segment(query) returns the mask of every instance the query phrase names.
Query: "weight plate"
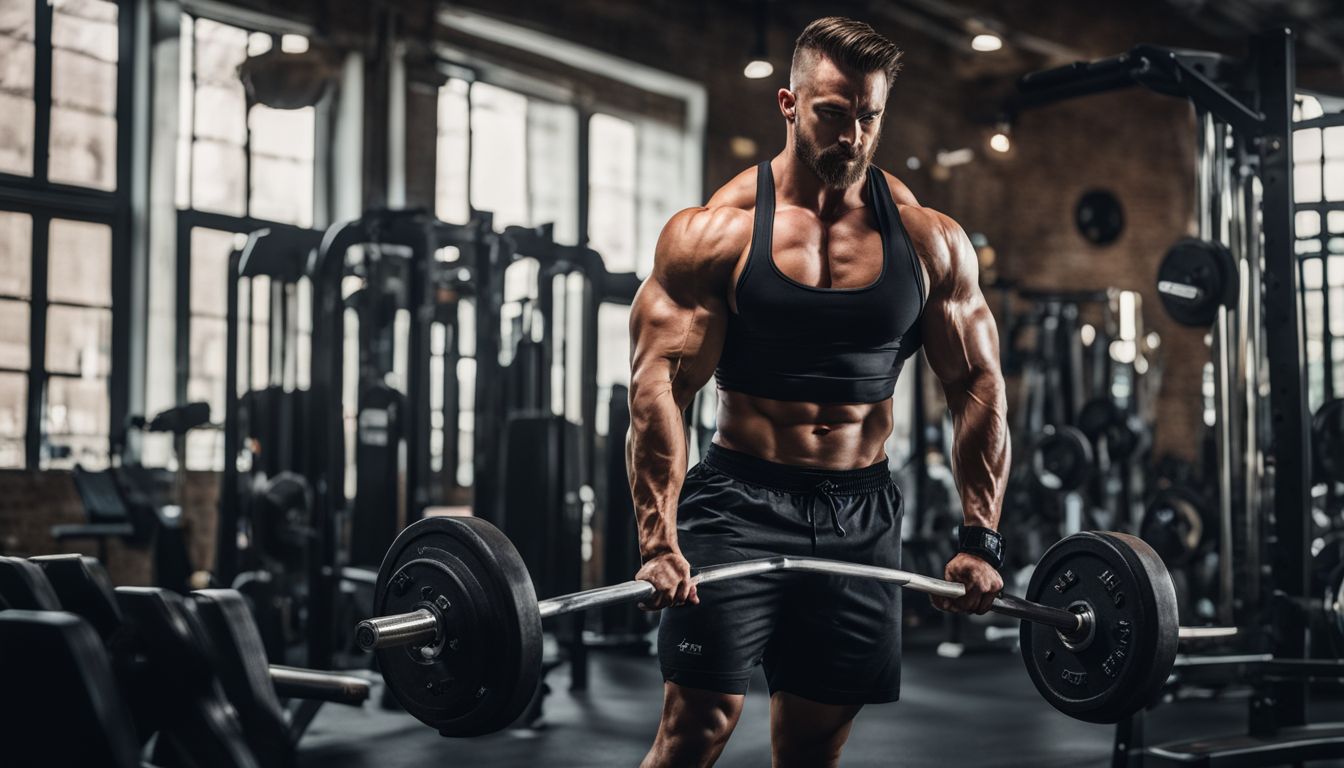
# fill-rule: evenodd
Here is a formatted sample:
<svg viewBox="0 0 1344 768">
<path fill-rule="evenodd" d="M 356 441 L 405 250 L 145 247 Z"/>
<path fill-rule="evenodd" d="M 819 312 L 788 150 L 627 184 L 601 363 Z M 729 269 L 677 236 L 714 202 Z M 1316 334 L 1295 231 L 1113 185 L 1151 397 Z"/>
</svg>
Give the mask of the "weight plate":
<svg viewBox="0 0 1344 768">
<path fill-rule="evenodd" d="M 1076 428 L 1066 425 L 1046 425 L 1031 451 L 1031 469 L 1038 483 L 1044 488 L 1051 491 L 1071 491 L 1082 487 L 1087 481 L 1091 473 L 1093 457 L 1091 446 L 1085 435 Z"/>
<path fill-rule="evenodd" d="M 1020 631 L 1021 650 L 1028 673 L 1043 698 L 1065 715 L 1088 722 L 1113 723 L 1124 719 L 1151 703 L 1161 691 L 1174 663 L 1179 627 L 1174 587 L 1158 555 L 1139 539 L 1123 534 L 1084 532 L 1062 539 L 1048 550 L 1032 574 L 1025 598 L 1048 606 L 1074 611 L 1091 610 L 1094 628 L 1082 642 L 1073 642 L 1049 625 L 1023 621 Z"/>
<path fill-rule="evenodd" d="M 1311 424 L 1312 456 L 1313 456 L 1316 482 L 1321 483 L 1329 481 L 1337 482 L 1344 481 L 1344 399 L 1337 398 L 1325 402 L 1318 408 L 1313 416 Z"/>
<path fill-rule="evenodd" d="M 1206 506 L 1202 496 L 1192 489 L 1178 485 L 1160 491 L 1146 507 L 1139 529 L 1140 537 L 1152 547 L 1168 566 L 1184 565 L 1195 553 L 1204 537 L 1204 525 L 1202 511 Z"/>
<path fill-rule="evenodd" d="M 1235 259 L 1223 244 L 1186 237 L 1179 241 L 1168 250 L 1159 267 L 1158 276 L 1158 292 L 1164 306 L 1173 319 L 1184 325 L 1198 327 L 1211 325 L 1216 317 L 1218 306 L 1231 306 L 1236 297 L 1239 279 Z"/>
<path fill-rule="evenodd" d="M 1080 410 L 1077 419 L 1077 426 L 1094 444 L 1105 438 L 1109 457 L 1114 460 L 1125 460 L 1137 453 L 1144 441 L 1144 431 L 1142 421 L 1121 409 L 1114 401 L 1106 397 L 1099 397 L 1088 401 Z"/>
<path fill-rule="evenodd" d="M 406 646 L 378 650 L 377 659 L 389 689 L 408 712 L 446 737 L 476 736 L 501 730 L 515 721 L 527 707 L 539 683 L 542 653 L 540 616 L 531 579 L 516 549 L 502 532 L 481 519 L 468 517 L 429 517 L 411 524 L 394 541 L 380 568 L 375 593 L 374 615 L 389 615 L 427 609 L 440 618 L 441 633 L 426 647 Z"/>
</svg>

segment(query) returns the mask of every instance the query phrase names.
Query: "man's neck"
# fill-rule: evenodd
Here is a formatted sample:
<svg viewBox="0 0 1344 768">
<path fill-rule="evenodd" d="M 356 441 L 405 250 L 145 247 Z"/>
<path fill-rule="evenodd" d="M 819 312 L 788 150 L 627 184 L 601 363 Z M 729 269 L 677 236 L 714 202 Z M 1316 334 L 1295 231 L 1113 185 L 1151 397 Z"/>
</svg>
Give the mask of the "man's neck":
<svg viewBox="0 0 1344 768">
<path fill-rule="evenodd" d="M 828 186 L 817 176 L 815 172 L 797 157 L 791 136 L 784 150 L 771 161 L 777 201 L 784 202 L 813 211 L 822 219 L 835 218 L 847 211 L 864 205 L 863 195 L 867 179 L 866 173 L 851 185 L 843 189 Z"/>
</svg>

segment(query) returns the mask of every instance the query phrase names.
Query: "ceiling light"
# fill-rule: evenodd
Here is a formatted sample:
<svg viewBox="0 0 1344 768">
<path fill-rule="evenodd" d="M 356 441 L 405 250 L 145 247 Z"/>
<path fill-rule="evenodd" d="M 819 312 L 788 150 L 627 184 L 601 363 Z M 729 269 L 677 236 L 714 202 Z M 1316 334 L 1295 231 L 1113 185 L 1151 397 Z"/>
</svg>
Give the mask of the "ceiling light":
<svg viewBox="0 0 1344 768">
<path fill-rule="evenodd" d="M 989 140 L 989 145 L 991 149 L 1001 153 L 1005 153 L 1009 151 L 1011 144 L 1009 137 L 1003 132 L 996 132 Z"/>
<path fill-rule="evenodd" d="M 774 71 L 773 65 L 768 61 L 762 58 L 757 58 L 749 62 L 745 67 L 743 71 L 744 76 L 750 79 L 761 79 L 766 78 L 772 75 Z"/>
<path fill-rule="evenodd" d="M 971 46 L 975 51 L 986 52 L 996 51 L 1002 48 L 1002 40 L 997 35 L 991 34 L 979 34 L 974 36 L 971 42 Z"/>
</svg>

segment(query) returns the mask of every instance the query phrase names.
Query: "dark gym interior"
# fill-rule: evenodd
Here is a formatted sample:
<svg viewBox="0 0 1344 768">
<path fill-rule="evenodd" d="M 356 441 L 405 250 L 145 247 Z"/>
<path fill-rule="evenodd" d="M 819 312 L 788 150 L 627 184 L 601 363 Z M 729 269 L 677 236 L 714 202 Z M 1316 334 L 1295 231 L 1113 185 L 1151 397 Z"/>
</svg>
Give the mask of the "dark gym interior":
<svg viewBox="0 0 1344 768">
<path fill-rule="evenodd" d="M 1143 766 L 1344 765 L 1344 4 L 1337 0 L 1136 0 L 1120 3 L 978 0 L 0 0 L 0 691 L 0 765 L 173 767 L 790 765 Z M 790 81 L 795 44 L 812 21 L 838 15 L 902 50 L 898 75 L 834 63 L 841 82 L 881 82 L 870 140 L 864 97 L 840 135 L 886 174 L 895 202 L 877 204 L 878 183 L 849 183 L 885 285 L 893 251 L 914 259 L 921 347 L 891 369 L 895 390 L 865 399 L 754 395 L 728 376 L 758 302 L 740 302 L 760 253 L 801 297 L 858 302 L 865 282 L 846 283 L 845 216 L 784 205 L 797 183 L 827 184 L 803 150 L 807 86 Z M 687 562 L 706 602 L 752 582 L 850 601 L 874 584 L 895 593 L 899 701 L 865 699 L 810 753 L 768 657 L 726 723 L 714 719 L 699 759 L 675 716 L 667 655 L 702 651 L 673 632 L 654 565 Z M 811 479 L 807 489 L 761 484 L 762 497 L 804 508 L 814 559 L 748 542 L 730 563 L 691 557 L 692 501 L 713 491 L 714 452 Z M 901 512 L 883 535 L 898 563 L 822 557 L 817 543 L 861 534 L 830 478 L 873 468 L 845 452 L 856 444 L 878 459 Z M 771 354 L 840 355 L 854 338 L 816 338 L 826 318 L 801 300 Z M 731 277 L 707 235 L 682 249 L 695 220 L 727 209 L 744 234 Z M 952 564 L 970 558 L 999 578 L 979 613 L 934 607 L 976 590 Z M 797 220 L 822 276 L 805 286 L 784 257 Z M 685 537 L 689 561 L 655 544 L 660 523 Z M 762 239 L 763 167 L 780 195 Z M 947 223 L 947 248 L 925 246 L 928 217 Z M 791 461 L 786 437 L 805 429 L 808 460 Z M 840 647 L 821 640 L 807 650 L 821 670 Z M 987 349 L 973 381 L 947 373 Z M 969 307 L 984 310 L 978 332 L 957 331 Z"/>
</svg>

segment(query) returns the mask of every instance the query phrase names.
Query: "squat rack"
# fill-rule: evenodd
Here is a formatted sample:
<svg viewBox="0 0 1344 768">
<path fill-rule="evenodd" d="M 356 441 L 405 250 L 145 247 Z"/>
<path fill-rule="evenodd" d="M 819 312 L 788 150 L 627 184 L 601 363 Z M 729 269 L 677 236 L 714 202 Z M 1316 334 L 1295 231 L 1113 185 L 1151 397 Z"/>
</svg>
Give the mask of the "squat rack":
<svg viewBox="0 0 1344 768">
<path fill-rule="evenodd" d="M 1220 309 L 1212 343 L 1216 375 L 1219 511 L 1224 523 L 1221 553 L 1226 617 L 1248 627 L 1249 650 L 1264 652 L 1253 670 L 1248 729 L 1258 759 L 1281 763 L 1338 755 L 1344 743 L 1344 728 L 1307 730 L 1308 676 L 1342 677 L 1338 662 L 1307 662 L 1310 593 L 1311 484 L 1310 421 L 1305 374 L 1304 334 L 1298 261 L 1294 246 L 1292 118 L 1296 87 L 1293 33 L 1282 27 L 1253 37 L 1246 61 L 1212 53 L 1142 45 L 1118 56 L 1023 76 L 1015 110 L 1138 85 L 1191 101 L 1196 111 L 1198 156 L 1196 182 L 1199 237 L 1227 244 L 1242 265 L 1242 288 L 1237 306 Z M 1113 766 L 1201 761 L 1204 765 L 1247 764 L 1246 735 L 1144 750 L 1141 719 L 1118 725 Z M 1262 377 L 1270 387 L 1267 408 L 1257 399 Z"/>
</svg>

